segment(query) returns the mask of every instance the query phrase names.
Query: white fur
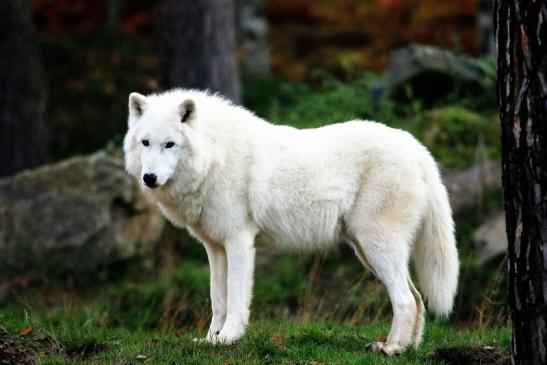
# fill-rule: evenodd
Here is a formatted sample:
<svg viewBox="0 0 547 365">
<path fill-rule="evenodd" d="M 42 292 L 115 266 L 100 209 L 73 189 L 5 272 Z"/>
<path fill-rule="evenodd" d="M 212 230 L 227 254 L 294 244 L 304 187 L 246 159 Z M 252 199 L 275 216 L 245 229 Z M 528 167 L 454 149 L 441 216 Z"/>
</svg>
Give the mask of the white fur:
<svg viewBox="0 0 547 365">
<path fill-rule="evenodd" d="M 315 249 L 346 241 L 353 247 L 358 257 L 386 286 L 393 306 L 394 318 L 387 341 L 372 344 L 372 349 L 390 354 L 401 352 L 410 345 L 419 343 L 422 337 L 424 308 L 420 295 L 412 283 L 408 269 L 410 256 L 413 251 L 421 287 L 431 310 L 440 315 L 450 314 L 457 285 L 459 263 L 454 236 L 454 228 L 447 193 L 441 181 L 437 167 L 429 152 L 409 133 L 369 121 L 351 121 L 314 129 L 300 130 L 287 126 L 273 125 L 220 97 L 199 91 L 178 89 L 146 97 L 135 93 L 130 96 L 129 129 L 124 142 L 127 170 L 138 179 L 146 192 L 153 196 L 166 218 L 179 227 L 185 227 L 206 247 L 211 269 L 211 294 L 213 317 L 206 341 L 229 343 L 241 337 L 248 325 L 256 246 L 300 250 Z M 158 175 L 159 188 L 150 189 L 142 185 L 142 177 L 146 172 Z M 182 123 L 185 102 L 196 106 Z M 166 148 L 166 142 L 175 142 L 174 148 Z M 147 148 L 140 143 L 143 139 L 150 141 Z"/>
</svg>

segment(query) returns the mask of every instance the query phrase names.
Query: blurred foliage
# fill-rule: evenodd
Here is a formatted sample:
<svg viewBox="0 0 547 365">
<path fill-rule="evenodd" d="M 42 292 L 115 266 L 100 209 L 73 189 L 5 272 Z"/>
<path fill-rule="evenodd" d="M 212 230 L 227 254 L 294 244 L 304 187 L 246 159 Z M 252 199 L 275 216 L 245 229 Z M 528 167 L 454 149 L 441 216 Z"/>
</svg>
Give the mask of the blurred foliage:
<svg viewBox="0 0 547 365">
<path fill-rule="evenodd" d="M 268 22 L 268 38 L 270 45 L 273 70 L 279 75 L 292 80 L 304 80 L 309 78 L 311 72 L 317 68 L 325 69 L 337 75 L 342 75 L 349 66 L 361 70 L 381 71 L 387 63 L 390 50 L 411 43 L 422 43 L 477 55 L 478 33 L 476 17 L 477 0 L 290 0 L 264 0 L 264 15 Z M 36 28 L 41 36 L 65 38 L 100 29 L 130 37 L 136 36 L 147 39 L 154 38 L 154 8 L 157 2 L 152 0 L 31 0 Z"/>
<path fill-rule="evenodd" d="M 147 93 L 158 89 L 156 80 L 157 60 L 150 42 L 114 37 L 104 33 L 100 37 L 95 33 L 83 33 L 71 38 L 41 38 L 41 45 L 46 81 L 48 88 L 48 124 L 53 132 L 52 152 L 56 158 L 63 158 L 75 154 L 89 153 L 102 147 L 111 140 L 121 141 L 127 127 L 127 99 L 130 92 L 137 90 Z"/>
<path fill-rule="evenodd" d="M 319 127 L 326 124 L 354 119 L 367 119 L 379 121 L 396 128 L 408 130 L 424 143 L 443 166 L 453 168 L 463 168 L 471 166 L 476 160 L 476 149 L 478 144 L 484 142 L 488 157 L 497 159 L 500 155 L 500 142 L 498 118 L 495 102 L 494 87 L 488 92 L 482 91 L 466 95 L 462 97 L 457 87 L 446 97 L 426 106 L 423 100 L 412 96 L 412 90 L 408 91 L 405 100 L 397 100 L 391 97 L 378 100 L 373 86 L 379 78 L 371 73 L 348 76 L 343 81 L 323 71 L 316 71 L 311 83 L 295 83 L 263 78 L 248 78 L 245 83 L 244 94 L 245 104 L 259 115 L 275 123 L 289 124 L 299 128 Z M 484 67 L 495 67 L 490 61 L 484 61 Z"/>
<path fill-rule="evenodd" d="M 246 104 L 259 115 L 275 123 L 292 125 L 298 128 L 311 128 L 332 123 L 355 119 L 366 119 L 371 117 L 375 112 L 371 101 L 370 82 L 376 78 L 372 74 L 368 74 L 353 82 L 343 82 L 323 72 L 315 72 L 315 86 L 311 84 L 285 82 L 274 79 L 249 79 L 244 90 L 244 99 Z"/>
<path fill-rule="evenodd" d="M 412 43 L 420 43 L 434 45 L 475 55 L 477 50 L 476 0 L 373 0 L 369 1 L 351 0 L 265 0 L 265 12 L 270 25 L 269 38 L 272 49 L 272 64 L 274 71 L 292 79 L 302 80 L 308 78 L 310 70 L 317 68 L 326 69 L 338 75 L 342 75 L 348 65 L 361 70 L 368 69 L 379 71 L 387 64 L 390 49 Z"/>
<path fill-rule="evenodd" d="M 270 23 L 274 76 L 246 76 L 244 80 L 244 104 L 259 115 L 276 123 L 290 124 L 299 128 L 315 127 L 351 119 L 373 119 L 411 132 L 426 144 L 443 166 L 458 168 L 470 167 L 474 162 L 477 144 L 482 138 L 489 158 L 499 158 L 499 134 L 494 90 L 462 96 L 456 85 L 449 95 L 431 104 L 424 103 L 409 89 L 404 100 L 391 98 L 379 99 L 373 86 L 379 77 L 362 69 L 378 70 L 385 66 L 390 48 L 418 41 L 473 53 L 475 49 L 474 0 L 442 1 L 427 0 L 371 1 L 296 0 L 292 1 L 266 0 L 266 13 Z M 118 32 L 97 29 L 105 24 L 107 1 L 78 0 L 72 1 L 32 0 L 49 90 L 48 123 L 54 135 L 53 151 L 57 158 L 94 151 L 107 145 L 118 146 L 126 129 L 127 97 L 131 91 L 148 92 L 157 91 L 157 60 L 152 37 L 151 0 L 120 1 Z M 160 328 L 168 332 L 180 327 L 204 330 L 209 319 L 208 270 L 204 249 L 184 233 L 169 228 L 155 257 L 111 266 L 84 276 L 32 283 L 19 278 L 0 287 L 0 293 L 20 307 L 45 307 L 53 327 L 70 323 L 97 324 L 102 328 L 118 327 L 145 330 Z M 361 324 L 364 320 L 387 320 L 392 312 L 385 290 L 362 266 L 348 247 L 341 245 L 325 253 L 300 255 L 261 254 L 258 263 L 252 314 L 258 318 L 277 318 L 282 315 L 291 315 L 304 320 L 317 318 Z M 504 259 L 495 259 L 483 266 L 478 264 L 471 248 L 471 233 L 492 213 L 501 209 L 501 191 L 489 196 L 484 206 L 456 217 L 459 248 L 462 259 L 461 282 L 453 321 L 506 325 Z M 487 72 L 496 72 L 492 60 L 477 59 Z"/>
<path fill-rule="evenodd" d="M 118 32 L 124 35 L 138 35 L 142 37 L 150 36 L 153 30 L 153 9 L 156 2 L 152 0 L 133 0 L 129 1 L 123 0 L 30 0 L 30 5 L 34 13 L 33 22 L 40 35 L 50 37 L 69 37 L 103 28 L 106 31 Z"/>
<path fill-rule="evenodd" d="M 413 97 L 410 91 L 406 100 L 385 99 L 380 102 L 374 93 L 373 84 L 379 79 L 374 73 L 363 73 L 348 67 L 342 80 L 325 71 L 315 70 L 309 82 L 293 82 L 277 77 L 246 76 L 244 80 L 244 104 L 252 110 L 275 123 L 290 124 L 299 128 L 316 127 L 330 123 L 354 119 L 369 119 L 378 120 L 395 127 L 408 129 L 425 142 L 442 164 L 451 167 L 468 167 L 473 161 L 474 148 L 480 135 L 484 138 L 491 156 L 496 157 L 499 152 L 494 92 L 468 96 L 462 99 L 456 90 L 447 97 L 426 108 L 421 100 Z M 130 38 L 115 38 L 105 33 L 99 38 L 97 34 L 83 33 L 73 38 L 44 38 L 41 43 L 49 94 L 48 126 L 53 130 L 53 153 L 56 158 L 63 158 L 75 154 L 90 153 L 113 141 L 119 144 L 126 130 L 127 106 L 127 95 L 134 90 L 145 93 L 157 91 L 157 62 L 151 42 L 134 40 Z M 484 67 L 494 68 L 493 63 L 483 62 Z"/>
<path fill-rule="evenodd" d="M 380 108 L 371 89 L 375 76 L 363 69 L 380 70 L 385 65 L 390 49 L 412 42 L 433 44 L 474 54 L 476 50 L 475 0 L 441 1 L 398 0 L 394 1 L 377 0 L 366 2 L 355 0 L 301 0 L 291 1 L 265 0 L 264 13 L 269 22 L 269 33 L 275 77 L 267 79 L 256 76 L 245 79 L 245 104 L 261 115 L 279 123 L 287 123 L 300 127 L 311 127 L 355 118 L 380 120 L 397 127 L 410 125 L 414 116 L 421 129 L 427 116 L 418 116 L 423 108 L 420 101 L 411 97 L 402 104 L 393 100 L 385 100 Z M 158 90 L 158 65 L 154 45 L 153 0 L 126 1 L 118 0 L 31 0 L 35 26 L 42 51 L 45 75 L 49 93 L 48 108 L 48 121 L 54 140 L 52 146 L 54 157 L 63 158 L 74 154 L 89 153 L 112 141 L 118 143 L 125 132 L 127 96 L 132 90 L 146 93 Z M 469 100 L 453 101 L 489 120 L 493 114 L 469 105 Z M 470 164 L 465 156 L 461 163 L 453 161 L 440 150 L 441 162 L 453 166 Z M 434 150 L 443 140 L 434 139 L 431 145 Z M 455 146 L 471 142 L 457 138 Z M 491 63 L 483 66 L 494 73 Z M 481 94 L 477 99 L 486 100 Z"/>
</svg>

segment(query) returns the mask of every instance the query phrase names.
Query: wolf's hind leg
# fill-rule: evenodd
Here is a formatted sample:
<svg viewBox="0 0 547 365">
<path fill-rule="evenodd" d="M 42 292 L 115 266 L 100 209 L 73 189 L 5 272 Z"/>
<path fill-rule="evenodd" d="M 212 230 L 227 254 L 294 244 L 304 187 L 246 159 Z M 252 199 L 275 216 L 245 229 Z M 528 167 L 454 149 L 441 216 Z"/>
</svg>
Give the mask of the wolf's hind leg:
<svg viewBox="0 0 547 365">
<path fill-rule="evenodd" d="M 412 337 L 412 342 L 414 346 L 418 346 L 422 340 L 425 319 L 424 314 L 425 316 L 425 307 L 422 298 L 409 276 L 408 281 L 409 287 L 416 301 L 417 307 L 416 319 L 415 322 Z"/>
<path fill-rule="evenodd" d="M 376 342 L 370 345 L 372 350 L 389 354 L 401 353 L 411 344 L 415 341 L 417 333 L 421 336 L 421 329 L 415 329 L 416 325 L 423 326 L 423 316 L 421 324 L 416 322 L 421 308 L 409 286 L 409 277 L 408 265 L 409 253 L 409 243 L 385 233 L 390 229 L 385 230 L 379 229 L 376 225 L 376 232 L 369 231 L 366 235 L 358 235 L 356 241 L 352 243 L 358 257 L 377 277 L 386 287 L 392 304 L 393 318 L 391 330 L 385 342 Z"/>
</svg>

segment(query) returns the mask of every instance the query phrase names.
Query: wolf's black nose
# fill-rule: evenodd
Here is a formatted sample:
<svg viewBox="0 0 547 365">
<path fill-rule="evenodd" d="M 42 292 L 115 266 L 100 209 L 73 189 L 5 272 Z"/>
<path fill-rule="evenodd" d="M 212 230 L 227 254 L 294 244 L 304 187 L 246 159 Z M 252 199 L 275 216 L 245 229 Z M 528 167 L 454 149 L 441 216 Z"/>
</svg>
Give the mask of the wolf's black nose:
<svg viewBox="0 0 547 365">
<path fill-rule="evenodd" d="M 143 180 L 146 186 L 150 187 L 151 188 L 155 188 L 156 186 L 157 177 L 155 174 L 149 173 L 145 173 L 143 176 Z"/>
</svg>

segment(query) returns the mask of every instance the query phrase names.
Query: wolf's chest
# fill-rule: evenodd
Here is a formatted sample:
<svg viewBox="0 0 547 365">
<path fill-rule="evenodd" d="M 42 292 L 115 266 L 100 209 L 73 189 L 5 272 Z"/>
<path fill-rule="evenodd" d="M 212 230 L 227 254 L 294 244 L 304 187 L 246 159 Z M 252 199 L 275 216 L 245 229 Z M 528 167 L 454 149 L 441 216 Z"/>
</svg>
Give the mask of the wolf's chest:
<svg viewBox="0 0 547 365">
<path fill-rule="evenodd" d="M 160 210 L 166 219 L 176 226 L 182 228 L 194 223 L 198 220 L 202 210 L 201 205 L 196 201 L 195 197 L 191 198 L 180 197 L 177 199 L 173 199 L 161 196 L 156 196 L 156 201 Z"/>
</svg>

